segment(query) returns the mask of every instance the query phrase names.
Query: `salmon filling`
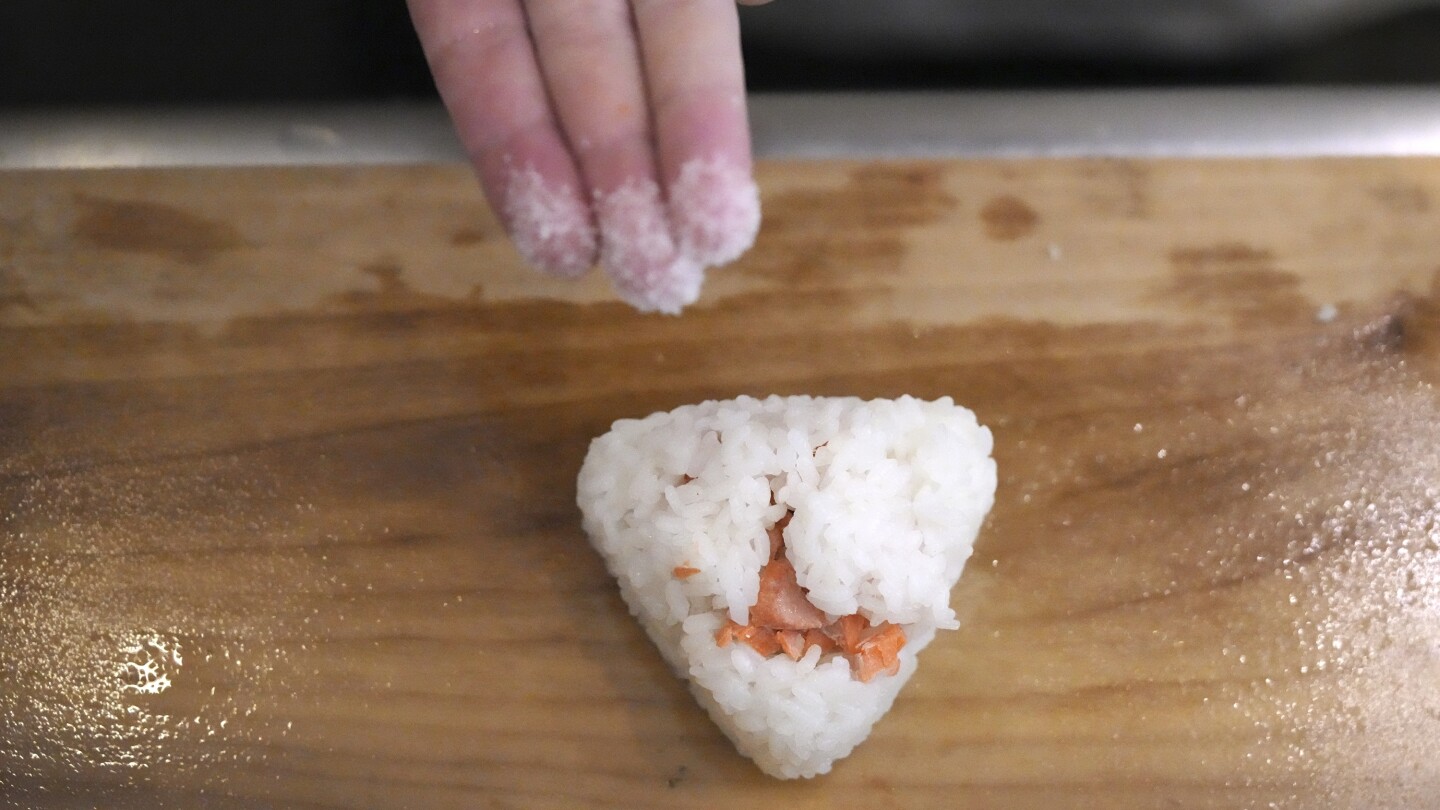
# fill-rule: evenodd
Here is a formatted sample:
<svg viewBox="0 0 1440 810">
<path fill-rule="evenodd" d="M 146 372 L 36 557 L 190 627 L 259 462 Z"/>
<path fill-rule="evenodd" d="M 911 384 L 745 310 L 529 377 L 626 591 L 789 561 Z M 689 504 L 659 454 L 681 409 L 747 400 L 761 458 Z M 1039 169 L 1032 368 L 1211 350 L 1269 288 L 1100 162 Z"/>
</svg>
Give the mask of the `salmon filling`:
<svg viewBox="0 0 1440 810">
<path fill-rule="evenodd" d="M 826 615 L 808 601 L 807 592 L 798 582 L 795 570 L 784 554 L 783 530 L 792 516 L 791 512 L 767 530 L 771 547 L 770 560 L 761 568 L 759 594 L 749 613 L 750 624 L 742 625 L 730 620 L 716 633 L 716 644 L 723 647 L 733 642 L 745 643 L 764 657 L 783 654 L 797 661 L 813 646 L 819 648 L 821 655 L 839 653 L 848 661 L 855 676 L 862 682 L 869 682 L 878 674 L 895 675 L 899 669 L 899 652 L 907 639 L 901 626 L 885 622 L 873 625 L 857 612 L 827 623 Z"/>
</svg>

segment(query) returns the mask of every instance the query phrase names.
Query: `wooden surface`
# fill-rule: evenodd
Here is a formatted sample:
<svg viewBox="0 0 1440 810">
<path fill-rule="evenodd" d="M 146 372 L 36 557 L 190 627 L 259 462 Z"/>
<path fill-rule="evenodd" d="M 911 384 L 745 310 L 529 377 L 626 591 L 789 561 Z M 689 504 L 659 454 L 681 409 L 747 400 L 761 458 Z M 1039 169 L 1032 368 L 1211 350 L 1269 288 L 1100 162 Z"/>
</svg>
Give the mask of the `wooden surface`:
<svg viewBox="0 0 1440 810">
<path fill-rule="evenodd" d="M 1440 161 L 1275 162 L 980 162 L 763 166 L 766 227 L 753 254 L 713 276 L 702 303 L 679 319 L 640 316 L 610 301 L 602 279 L 574 286 L 536 278 L 520 268 L 459 167 L 7 174 L 0 185 L 0 792 L 12 807 L 967 807 L 1426 807 L 1440 789 L 1440 408 L 1430 386 L 1440 368 Z M 710 397 L 774 393 L 955 396 L 995 429 L 1001 480 L 996 507 L 953 599 L 965 627 L 931 645 L 917 675 L 867 743 L 825 778 L 785 784 L 763 776 L 712 727 L 630 618 L 580 530 L 572 485 L 588 441 L 615 420 Z"/>
</svg>

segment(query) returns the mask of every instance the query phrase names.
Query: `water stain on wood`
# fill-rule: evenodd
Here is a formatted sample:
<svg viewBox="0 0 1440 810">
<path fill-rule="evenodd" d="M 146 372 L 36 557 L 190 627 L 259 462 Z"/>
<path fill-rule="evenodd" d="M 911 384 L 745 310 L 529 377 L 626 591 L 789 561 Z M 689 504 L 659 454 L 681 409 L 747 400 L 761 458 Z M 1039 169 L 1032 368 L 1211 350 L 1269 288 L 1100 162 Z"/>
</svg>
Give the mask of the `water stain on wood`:
<svg viewBox="0 0 1440 810">
<path fill-rule="evenodd" d="M 410 292 L 410 287 L 401 277 L 403 269 L 397 262 L 386 260 L 382 260 L 361 267 L 360 272 L 374 278 L 378 283 L 377 295 L 384 296 L 403 295 Z"/>
<path fill-rule="evenodd" d="M 248 243 L 232 224 L 209 219 L 169 205 L 144 200 L 116 200 L 78 193 L 75 197 L 76 215 L 74 231 L 76 237 L 96 247 L 118 251 L 153 255 L 191 264 L 203 262 L 221 252 L 246 247 Z"/>
<path fill-rule="evenodd" d="M 0 323 L 3 323 L 5 316 L 10 312 L 38 313 L 41 308 L 30 293 L 19 274 L 4 266 L 0 266 Z"/>
<path fill-rule="evenodd" d="M 317 312 L 333 312 L 337 310 L 353 313 L 403 313 L 418 310 L 448 310 L 472 308 L 483 299 L 483 288 L 478 284 L 474 285 L 468 295 L 456 298 L 417 291 L 403 278 L 404 268 L 391 258 L 380 258 L 358 268 L 360 274 L 373 280 L 374 287 L 347 291 L 329 297 L 316 307 Z"/>
<path fill-rule="evenodd" d="M 986 234 L 990 239 L 998 241 L 1014 241 L 1033 233 L 1040 219 L 1038 213 L 1024 201 L 1012 195 L 1002 195 L 990 199 L 980 211 L 980 217 Z"/>
<path fill-rule="evenodd" d="M 856 167 L 839 189 L 806 189 L 781 192 L 764 200 L 766 221 L 754 249 L 737 265 L 747 272 L 778 280 L 788 286 L 827 279 L 833 281 L 835 274 L 874 277 L 879 284 L 886 274 L 893 273 L 906 252 L 904 232 L 939 220 L 959 204 L 945 186 L 943 169 L 933 164 L 905 163 L 883 163 Z"/>
<path fill-rule="evenodd" d="M 1150 215 L 1152 208 L 1149 170 L 1143 162 L 1125 159 L 1101 158 L 1082 161 L 1082 172 L 1087 180 L 1086 196 L 1096 209 L 1130 219 L 1142 219 Z"/>
<path fill-rule="evenodd" d="M 1393 213 L 1406 215 L 1428 213 L 1431 209 L 1431 199 L 1426 189 L 1422 186 L 1397 182 L 1376 186 L 1370 190 L 1370 195 L 1376 202 Z"/>
<path fill-rule="evenodd" d="M 476 227 L 465 227 L 456 230 L 451 233 L 449 241 L 452 246 L 461 247 L 467 247 L 484 243 L 492 237 L 486 230 Z"/>
<path fill-rule="evenodd" d="M 1298 277 L 1281 270 L 1275 257 L 1271 251 L 1236 242 L 1226 242 L 1212 245 L 1176 247 L 1168 254 L 1173 276 L 1152 295 L 1155 300 L 1169 300 L 1187 307 L 1227 312 L 1238 322 L 1272 319 L 1291 321 L 1313 318 L 1317 307 L 1302 294 Z"/>
</svg>

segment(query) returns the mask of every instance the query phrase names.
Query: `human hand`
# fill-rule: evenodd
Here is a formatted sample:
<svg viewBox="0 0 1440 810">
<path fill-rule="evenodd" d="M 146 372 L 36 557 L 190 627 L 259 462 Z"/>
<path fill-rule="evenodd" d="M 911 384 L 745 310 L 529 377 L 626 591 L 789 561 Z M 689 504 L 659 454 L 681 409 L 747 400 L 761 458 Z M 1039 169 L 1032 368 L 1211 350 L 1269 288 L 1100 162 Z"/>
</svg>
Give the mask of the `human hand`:
<svg viewBox="0 0 1440 810">
<path fill-rule="evenodd" d="M 621 298 L 642 310 L 675 313 L 698 297 L 705 268 L 733 261 L 751 246 L 760 222 L 758 193 L 753 182 L 738 21 L 734 0 L 409 0 L 411 14 L 436 82 L 491 205 L 500 216 L 520 253 L 538 269 L 556 276 L 579 277 L 599 259 Z"/>
</svg>

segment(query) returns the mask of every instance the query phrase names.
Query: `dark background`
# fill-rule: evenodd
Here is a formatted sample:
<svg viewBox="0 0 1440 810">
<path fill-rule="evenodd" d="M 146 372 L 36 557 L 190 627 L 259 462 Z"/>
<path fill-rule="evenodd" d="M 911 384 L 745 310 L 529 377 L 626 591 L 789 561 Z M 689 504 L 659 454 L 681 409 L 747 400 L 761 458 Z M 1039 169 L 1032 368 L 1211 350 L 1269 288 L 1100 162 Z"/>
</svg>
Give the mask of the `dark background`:
<svg viewBox="0 0 1440 810">
<path fill-rule="evenodd" d="M 435 93 L 402 0 L 321 0 L 233 2 L 206 0 L 0 0 L 0 107 L 375 100 L 432 98 Z M 1405 12 L 1291 40 L 1250 43 L 1208 54 L 1143 52 L 1132 48 L 1072 48 L 1033 45 L 1020 37 L 944 55 L 905 56 L 903 47 L 887 55 L 827 55 L 821 42 L 793 48 L 783 36 L 747 37 L 746 56 L 752 90 L 786 89 L 1162 87 L 1192 85 L 1374 85 L 1440 82 L 1440 9 Z M 743 10 L 747 30 L 764 25 L 771 8 L 799 0 L 779 0 L 774 6 Z"/>
</svg>

